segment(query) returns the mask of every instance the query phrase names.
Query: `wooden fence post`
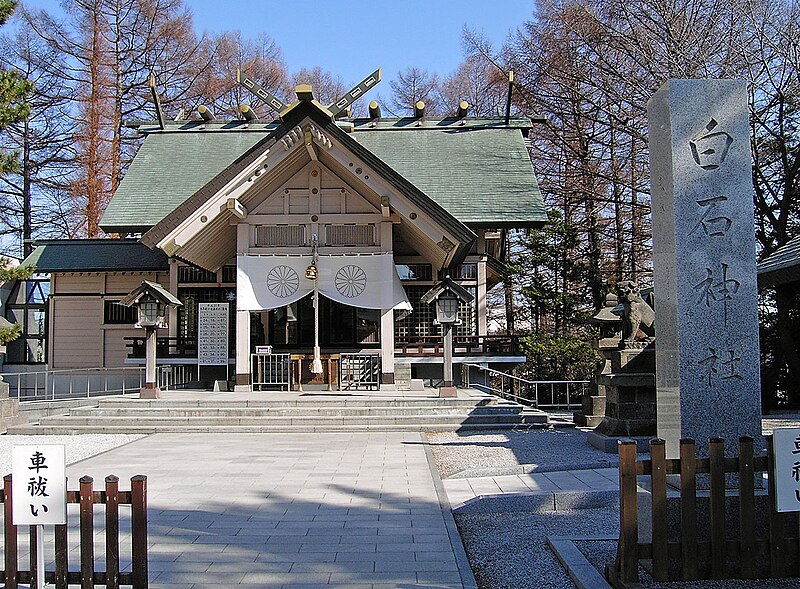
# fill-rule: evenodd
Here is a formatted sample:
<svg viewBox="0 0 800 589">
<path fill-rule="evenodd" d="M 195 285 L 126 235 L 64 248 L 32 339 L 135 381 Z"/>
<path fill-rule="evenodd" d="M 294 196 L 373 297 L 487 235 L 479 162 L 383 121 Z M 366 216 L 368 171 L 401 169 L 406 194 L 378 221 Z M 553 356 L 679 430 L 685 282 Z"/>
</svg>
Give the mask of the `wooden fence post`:
<svg viewBox="0 0 800 589">
<path fill-rule="evenodd" d="M 68 524 L 54 526 L 55 560 L 55 585 L 56 589 L 68 589 Z"/>
<path fill-rule="evenodd" d="M 651 491 L 652 551 L 653 575 L 654 580 L 661 582 L 668 581 L 668 557 L 667 516 L 666 496 L 667 494 L 665 441 L 661 439 L 652 439 L 650 443 L 652 492 Z"/>
<path fill-rule="evenodd" d="M 4 543 L 5 589 L 17 589 L 18 585 L 17 569 L 17 560 L 18 556 L 17 547 L 17 528 L 12 522 L 12 474 L 4 476 Z"/>
<path fill-rule="evenodd" d="M 696 445 L 694 439 L 681 439 L 680 444 L 680 508 L 682 576 L 684 580 L 698 580 L 697 529 L 696 502 Z"/>
<path fill-rule="evenodd" d="M 105 480 L 106 501 L 105 508 L 105 529 L 106 551 L 106 589 L 119 589 L 119 503 L 118 484 L 119 478 L 113 475 L 108 475 Z"/>
<path fill-rule="evenodd" d="M 131 478 L 132 533 L 132 565 L 133 589 L 147 589 L 148 585 L 147 525 L 147 478 L 143 475 L 137 475 Z"/>
<path fill-rule="evenodd" d="M 84 476 L 79 479 L 80 495 L 79 517 L 80 537 L 81 583 L 81 589 L 94 589 L 94 564 L 93 495 L 93 478 L 89 476 Z"/>
<path fill-rule="evenodd" d="M 784 540 L 785 520 L 784 514 L 777 512 L 775 503 L 776 495 L 774 452 L 774 443 L 772 435 L 766 436 L 767 446 L 768 469 L 769 473 L 768 480 L 768 493 L 770 500 L 769 537 L 770 576 L 774 578 L 779 578 L 784 576 L 785 560 L 785 544 Z"/>
<path fill-rule="evenodd" d="M 620 441 L 618 445 L 620 486 L 620 524 L 621 528 L 615 568 L 623 583 L 635 583 L 639 581 L 638 566 L 639 553 L 638 548 L 638 508 L 637 485 L 636 446 L 635 441 Z"/>
<path fill-rule="evenodd" d="M 38 560 L 37 556 L 38 546 L 37 542 L 38 530 L 36 525 L 29 525 L 29 557 L 30 565 L 29 572 L 30 570 L 29 583 L 30 587 L 34 587 L 37 581 L 37 576 Z M 36 588 L 39 589 L 45 589 L 43 588 Z"/>
<path fill-rule="evenodd" d="M 741 437 L 739 441 L 739 512 L 740 576 L 744 579 L 751 579 L 755 577 L 755 532 L 754 483 L 754 464 L 753 460 L 754 446 L 753 437 Z"/>
<path fill-rule="evenodd" d="M 710 466 L 710 503 L 711 525 L 711 558 L 712 578 L 717 579 L 725 578 L 726 558 L 725 502 L 724 440 L 720 438 L 712 438 L 709 444 Z"/>
</svg>

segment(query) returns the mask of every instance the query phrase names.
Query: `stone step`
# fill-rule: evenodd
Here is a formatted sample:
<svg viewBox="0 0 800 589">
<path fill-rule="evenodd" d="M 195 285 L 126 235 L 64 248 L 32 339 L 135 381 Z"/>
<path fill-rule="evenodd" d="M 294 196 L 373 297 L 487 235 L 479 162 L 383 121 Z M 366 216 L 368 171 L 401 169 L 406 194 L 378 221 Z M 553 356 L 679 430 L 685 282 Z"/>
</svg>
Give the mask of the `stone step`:
<svg viewBox="0 0 800 589">
<path fill-rule="evenodd" d="M 265 407 L 261 408 L 193 407 L 127 407 L 115 408 L 103 406 L 92 408 L 77 408 L 69 410 L 69 416 L 76 417 L 94 416 L 99 417 L 117 417 L 146 418 L 152 416 L 187 417 L 195 418 L 206 417 L 234 417 L 287 416 L 294 417 L 309 416 L 396 416 L 431 415 L 516 415 L 522 411 L 522 407 L 511 405 L 501 405 L 468 407 L 425 405 L 414 407 L 361 407 L 357 406 L 339 407 Z"/>
<path fill-rule="evenodd" d="M 391 398 L 379 399 L 371 398 L 361 399 L 352 397 L 344 399 L 327 398 L 316 396 L 279 400 L 274 399 L 256 400 L 234 400 L 228 401 L 199 399 L 190 401 L 183 400 L 179 401 L 160 399 L 151 400 L 131 398 L 109 398 L 98 400 L 96 407 L 133 407 L 137 408 L 151 407 L 194 408 L 201 407 L 242 408 L 283 407 L 303 407 L 307 406 L 326 407 L 399 407 L 436 406 L 459 407 L 494 406 L 520 406 L 515 403 L 501 400 L 491 397 L 482 397 L 475 399 L 442 399 L 426 397 L 418 398 Z"/>
<path fill-rule="evenodd" d="M 41 419 L 39 425 L 90 425 L 95 424 L 129 426 L 140 425 L 144 427 L 164 425 L 199 426 L 275 425 L 364 425 L 427 424 L 493 423 L 520 423 L 520 417 L 514 414 L 454 415 L 432 415 L 396 416 L 373 416 L 369 415 L 355 416 L 262 416 L 240 417 L 212 416 L 195 417 L 157 416 L 138 417 L 134 416 L 87 416 L 83 417 L 67 416 L 54 416 Z"/>
<path fill-rule="evenodd" d="M 248 426 L 150 426 L 144 427 L 140 425 L 123 426 L 113 425 L 109 426 L 99 425 L 65 425 L 61 426 L 31 425 L 14 426 L 10 434 L 25 435 L 70 435 L 103 433 L 110 434 L 197 433 L 330 433 L 377 432 L 429 432 L 499 430 L 506 430 L 548 427 L 546 422 L 525 424 L 515 423 L 457 423 L 448 425 L 442 424 L 346 425 L 296 425 Z"/>
</svg>

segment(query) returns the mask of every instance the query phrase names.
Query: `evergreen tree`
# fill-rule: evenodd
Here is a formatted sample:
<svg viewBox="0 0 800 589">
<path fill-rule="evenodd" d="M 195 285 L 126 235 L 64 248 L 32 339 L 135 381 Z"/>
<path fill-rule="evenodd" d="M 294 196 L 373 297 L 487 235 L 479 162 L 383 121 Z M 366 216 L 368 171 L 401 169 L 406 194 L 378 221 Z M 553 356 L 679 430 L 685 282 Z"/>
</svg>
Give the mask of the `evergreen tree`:
<svg viewBox="0 0 800 589">
<path fill-rule="evenodd" d="M 0 70 L 0 132 L 9 125 L 24 120 L 29 112 L 29 107 L 25 99 L 32 90 L 32 84 L 24 79 L 18 72 L 11 70 Z M 17 154 L 2 152 L 0 156 L 0 176 L 16 169 L 17 163 Z M 7 22 L 17 4 L 16 0 L 0 0 L 0 27 Z"/>
</svg>

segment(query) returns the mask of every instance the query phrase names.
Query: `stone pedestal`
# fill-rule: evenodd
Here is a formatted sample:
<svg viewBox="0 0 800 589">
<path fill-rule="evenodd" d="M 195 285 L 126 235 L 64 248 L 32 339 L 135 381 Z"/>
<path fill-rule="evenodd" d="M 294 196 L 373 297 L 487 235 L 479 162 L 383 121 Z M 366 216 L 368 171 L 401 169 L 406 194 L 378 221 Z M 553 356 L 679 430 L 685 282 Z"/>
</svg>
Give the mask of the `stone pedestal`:
<svg viewBox="0 0 800 589">
<path fill-rule="evenodd" d="M 0 380 L 0 433 L 5 433 L 9 426 L 15 425 L 23 421 L 19 414 L 19 403 L 17 399 L 9 398 L 9 388 L 8 384 Z"/>
<path fill-rule="evenodd" d="M 656 428 L 655 352 L 652 342 L 648 347 L 641 349 L 617 349 L 610 354 L 611 372 L 597 375 L 595 379 L 598 391 L 603 392 L 605 397 L 605 412 L 602 420 L 588 438 L 590 444 L 610 453 L 616 453 L 619 439 L 635 439 L 640 447 L 645 447 L 651 438 L 655 437 Z"/>
</svg>

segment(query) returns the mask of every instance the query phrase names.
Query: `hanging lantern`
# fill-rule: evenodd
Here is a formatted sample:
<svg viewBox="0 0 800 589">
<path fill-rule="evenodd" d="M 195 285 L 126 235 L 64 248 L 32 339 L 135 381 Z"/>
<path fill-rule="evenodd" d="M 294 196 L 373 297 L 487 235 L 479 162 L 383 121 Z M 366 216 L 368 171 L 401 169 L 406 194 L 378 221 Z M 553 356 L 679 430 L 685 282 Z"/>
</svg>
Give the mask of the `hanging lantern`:
<svg viewBox="0 0 800 589">
<path fill-rule="evenodd" d="M 138 327 L 162 327 L 166 325 L 166 305 L 154 300 L 140 300 L 138 304 Z"/>
<path fill-rule="evenodd" d="M 442 324 L 452 324 L 458 322 L 458 313 L 460 300 L 455 294 L 448 290 L 445 290 L 436 300 L 436 305 L 437 321 Z"/>
</svg>

